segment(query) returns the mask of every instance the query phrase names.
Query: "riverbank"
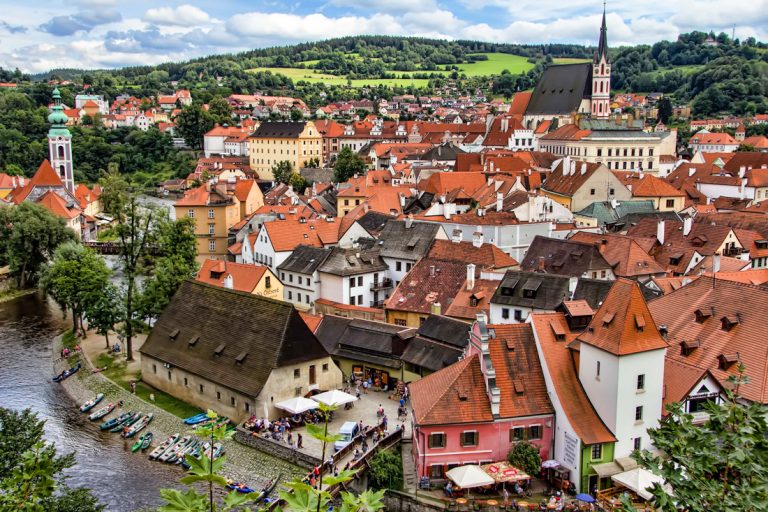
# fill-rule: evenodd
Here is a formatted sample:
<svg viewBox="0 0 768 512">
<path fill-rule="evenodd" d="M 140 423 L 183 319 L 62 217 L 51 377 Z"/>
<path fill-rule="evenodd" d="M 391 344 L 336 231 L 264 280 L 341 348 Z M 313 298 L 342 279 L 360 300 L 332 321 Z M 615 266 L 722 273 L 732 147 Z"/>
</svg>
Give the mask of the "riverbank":
<svg viewBox="0 0 768 512">
<path fill-rule="evenodd" d="M 14 288 L 0 291 L 0 303 L 10 301 L 24 296 L 33 294 L 37 292 L 37 288 L 32 288 L 19 290 Z"/>
<path fill-rule="evenodd" d="M 190 427 L 183 424 L 180 418 L 129 392 L 99 373 L 94 373 L 88 359 L 83 357 L 84 368 L 74 376 L 64 381 L 60 385 L 76 404 L 84 403 L 98 393 L 105 393 L 104 403 L 124 401 L 123 409 L 154 413 L 154 418 L 148 430 L 153 431 L 156 445 L 175 433 L 190 431 Z M 261 487 L 269 480 L 281 475 L 281 483 L 303 476 L 305 471 L 301 468 L 238 443 L 231 439 L 224 441 L 227 458 L 222 471 L 225 476 L 257 488 Z M 62 346 L 62 336 L 57 336 L 54 341 L 53 354 L 54 375 L 71 366 L 69 361 L 58 358 Z M 168 466 L 168 471 L 177 471 L 179 479 L 183 476 L 183 472 L 179 467 Z M 147 454 L 135 454 L 137 458 Z"/>
</svg>

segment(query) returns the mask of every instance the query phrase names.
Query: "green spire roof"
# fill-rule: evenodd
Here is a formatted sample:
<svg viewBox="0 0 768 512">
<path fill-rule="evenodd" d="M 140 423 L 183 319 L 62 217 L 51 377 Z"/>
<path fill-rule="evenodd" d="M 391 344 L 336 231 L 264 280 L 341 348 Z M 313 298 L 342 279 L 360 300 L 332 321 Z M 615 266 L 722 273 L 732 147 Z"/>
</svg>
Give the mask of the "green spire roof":
<svg viewBox="0 0 768 512">
<path fill-rule="evenodd" d="M 70 136 L 70 132 L 67 128 L 68 116 L 64 113 L 64 109 L 61 103 L 61 96 L 58 88 L 54 88 L 52 95 L 54 100 L 54 105 L 51 109 L 52 111 L 48 117 L 48 121 L 51 125 L 49 132 L 49 136 Z"/>
</svg>

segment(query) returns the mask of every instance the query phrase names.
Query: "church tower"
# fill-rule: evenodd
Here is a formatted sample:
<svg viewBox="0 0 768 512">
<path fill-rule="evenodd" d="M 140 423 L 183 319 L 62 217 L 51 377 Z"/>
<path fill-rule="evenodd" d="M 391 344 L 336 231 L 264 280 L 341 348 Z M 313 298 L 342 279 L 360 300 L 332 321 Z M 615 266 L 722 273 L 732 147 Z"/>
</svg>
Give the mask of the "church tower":
<svg viewBox="0 0 768 512">
<path fill-rule="evenodd" d="M 603 119 L 608 118 L 610 113 L 610 81 L 611 67 L 608 55 L 607 32 L 605 10 L 605 3 L 598 47 L 593 60 L 591 111 L 592 117 Z"/>
<path fill-rule="evenodd" d="M 48 119 L 51 126 L 48 133 L 49 151 L 49 158 L 51 165 L 61 179 L 66 189 L 74 196 L 75 187 L 72 154 L 72 137 L 70 132 L 67 127 L 68 118 L 61 103 L 61 96 L 57 87 L 53 92 L 54 105 Z"/>
</svg>

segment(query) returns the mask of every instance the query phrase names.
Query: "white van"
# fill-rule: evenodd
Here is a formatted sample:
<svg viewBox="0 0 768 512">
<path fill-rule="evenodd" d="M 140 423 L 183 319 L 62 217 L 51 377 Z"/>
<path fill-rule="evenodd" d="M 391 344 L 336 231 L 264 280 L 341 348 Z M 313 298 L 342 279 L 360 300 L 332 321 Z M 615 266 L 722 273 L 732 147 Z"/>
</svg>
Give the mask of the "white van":
<svg viewBox="0 0 768 512">
<path fill-rule="evenodd" d="M 358 423 L 349 421 L 343 424 L 339 430 L 339 434 L 341 438 L 335 441 L 334 445 L 335 451 L 338 451 L 350 444 L 359 433 L 359 427 Z"/>
</svg>

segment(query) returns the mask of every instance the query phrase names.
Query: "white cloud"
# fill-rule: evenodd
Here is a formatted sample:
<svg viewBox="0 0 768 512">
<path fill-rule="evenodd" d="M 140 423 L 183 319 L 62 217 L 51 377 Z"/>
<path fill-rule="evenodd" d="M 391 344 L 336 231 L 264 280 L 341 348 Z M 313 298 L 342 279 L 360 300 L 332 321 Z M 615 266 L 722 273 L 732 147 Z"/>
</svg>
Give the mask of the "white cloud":
<svg viewBox="0 0 768 512">
<path fill-rule="evenodd" d="M 320 14 L 301 15 L 282 13 L 268 13 L 252 12 L 233 16 L 228 20 L 227 25 L 228 30 L 243 37 L 262 38 L 271 38 L 279 40 L 286 40 L 303 41 L 366 34 L 405 35 L 406 31 L 393 16 L 385 14 L 375 14 L 370 17 L 348 16 L 333 18 Z"/>
<path fill-rule="evenodd" d="M 166 7 L 154 8 L 147 10 L 143 17 L 145 21 L 163 25 L 196 26 L 208 22 L 212 19 L 206 12 L 199 8 L 188 4 L 184 4 L 174 8 L 170 7 Z"/>
</svg>

